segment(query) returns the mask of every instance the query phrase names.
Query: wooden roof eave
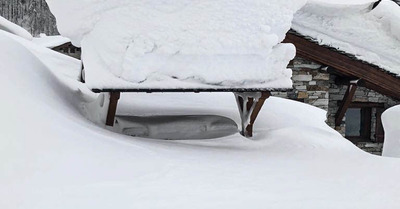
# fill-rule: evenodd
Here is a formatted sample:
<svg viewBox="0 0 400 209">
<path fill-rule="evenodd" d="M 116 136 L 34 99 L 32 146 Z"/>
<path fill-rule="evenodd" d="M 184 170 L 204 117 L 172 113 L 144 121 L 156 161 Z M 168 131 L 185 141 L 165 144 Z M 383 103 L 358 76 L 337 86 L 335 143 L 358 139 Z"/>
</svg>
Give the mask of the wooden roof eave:
<svg viewBox="0 0 400 209">
<path fill-rule="evenodd" d="M 362 79 L 364 85 L 368 88 L 380 93 L 391 97 L 400 101 L 400 78 L 393 75 L 377 67 L 360 60 L 357 60 L 350 56 L 335 50 L 333 50 L 328 47 L 322 46 L 306 38 L 296 34 L 288 33 L 283 43 L 291 43 L 295 45 L 297 50 L 297 56 L 307 59 L 332 67 L 339 72 L 346 75 L 350 75 Z"/>
</svg>

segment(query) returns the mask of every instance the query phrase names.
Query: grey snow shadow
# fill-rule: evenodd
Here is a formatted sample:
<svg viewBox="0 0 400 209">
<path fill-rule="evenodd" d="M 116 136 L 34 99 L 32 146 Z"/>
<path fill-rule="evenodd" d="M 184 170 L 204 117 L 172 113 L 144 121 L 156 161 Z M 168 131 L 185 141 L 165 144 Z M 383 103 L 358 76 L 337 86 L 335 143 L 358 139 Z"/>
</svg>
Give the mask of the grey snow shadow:
<svg viewBox="0 0 400 209">
<path fill-rule="evenodd" d="M 138 137 L 157 139 L 175 140 L 196 139 L 210 139 L 223 137 L 232 135 L 238 132 L 238 127 L 234 120 L 221 116 L 213 115 L 172 115 L 168 116 L 117 116 L 116 122 L 123 134 Z"/>
</svg>

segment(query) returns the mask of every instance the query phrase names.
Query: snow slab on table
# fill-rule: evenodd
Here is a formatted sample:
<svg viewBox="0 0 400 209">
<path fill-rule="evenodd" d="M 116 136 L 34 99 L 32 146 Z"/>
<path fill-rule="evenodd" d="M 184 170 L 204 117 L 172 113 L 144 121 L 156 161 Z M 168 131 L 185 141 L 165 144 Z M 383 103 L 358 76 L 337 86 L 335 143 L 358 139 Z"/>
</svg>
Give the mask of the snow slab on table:
<svg viewBox="0 0 400 209">
<path fill-rule="evenodd" d="M 1 16 L 0 17 L 0 30 L 2 30 L 16 35 L 26 39 L 28 40 L 32 40 L 33 38 L 33 36 L 27 31 L 23 28 L 9 21 Z"/>
<path fill-rule="evenodd" d="M 353 55 L 359 59 L 378 66 L 396 75 L 400 75 L 400 6 L 393 1 L 383 0 L 375 9 L 371 10 L 374 1 L 359 1 L 351 2 L 346 4 L 342 1 L 332 1 L 321 0 L 317 1 L 310 1 L 300 10 L 295 15 L 292 28 L 299 33 L 305 36 L 311 37 L 321 45 L 329 46 Z"/>
<path fill-rule="evenodd" d="M 88 87 L 92 89 L 208 89 L 255 88 L 267 89 L 292 87 L 291 70 L 286 68 L 288 63 L 296 55 L 293 44 L 280 44 L 290 27 L 293 15 L 304 4 L 305 0 L 199 0 L 153 1 L 145 0 L 134 1 L 126 0 L 112 0 L 108 1 L 94 0 L 80 1 L 82 0 L 47 0 L 51 10 L 57 18 L 58 27 L 61 34 L 71 39 L 75 45 L 82 46 L 83 52 L 82 56 L 85 66 L 85 77 Z"/>
<path fill-rule="evenodd" d="M 17 209 L 56 208 L 60 209 L 157 208 L 266 208 L 293 209 L 300 208 L 365 209 L 400 208 L 400 160 L 375 156 L 364 153 L 325 124 L 326 111 L 298 102 L 273 97 L 267 100 L 255 126 L 255 137 L 251 139 L 243 138 L 240 134 L 211 140 L 165 141 L 131 137 L 108 131 L 91 123 L 82 115 L 84 103 L 89 102 L 98 97 L 79 82 L 56 72 L 60 66 L 56 63 L 43 64 L 28 48 L 27 43 L 0 33 L 0 86 L 3 90 L 0 106 L 0 196 L 0 208 Z M 211 114 L 224 116 L 239 121 L 235 99 L 231 93 L 178 94 L 123 94 L 118 111 L 122 115 L 154 115 Z M 47 56 L 58 56 L 52 53 Z"/>
</svg>

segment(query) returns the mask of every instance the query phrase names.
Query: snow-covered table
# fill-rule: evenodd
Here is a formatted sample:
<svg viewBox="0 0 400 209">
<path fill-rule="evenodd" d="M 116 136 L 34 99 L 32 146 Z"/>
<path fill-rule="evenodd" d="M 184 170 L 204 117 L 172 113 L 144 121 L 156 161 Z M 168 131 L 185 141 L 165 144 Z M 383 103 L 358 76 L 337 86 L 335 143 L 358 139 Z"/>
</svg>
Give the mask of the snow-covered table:
<svg viewBox="0 0 400 209">
<path fill-rule="evenodd" d="M 235 93 L 242 119 L 242 133 L 251 137 L 251 127 L 263 103 L 271 90 L 292 88 L 291 71 L 286 66 L 295 55 L 294 45 L 281 43 L 290 28 L 294 13 L 304 5 L 305 0 L 223 0 L 219 1 L 209 0 L 187 0 L 165 1 L 137 0 L 139 1 L 117 0 L 104 1 L 100 0 L 47 0 L 50 8 L 57 18 L 58 27 L 61 34 L 71 39 L 74 44 L 82 47 L 82 58 L 84 66 L 84 78 L 87 85 L 94 92 L 106 94 L 108 110 L 106 124 L 113 125 L 118 100 L 122 92 L 216 92 L 227 91 Z"/>
</svg>

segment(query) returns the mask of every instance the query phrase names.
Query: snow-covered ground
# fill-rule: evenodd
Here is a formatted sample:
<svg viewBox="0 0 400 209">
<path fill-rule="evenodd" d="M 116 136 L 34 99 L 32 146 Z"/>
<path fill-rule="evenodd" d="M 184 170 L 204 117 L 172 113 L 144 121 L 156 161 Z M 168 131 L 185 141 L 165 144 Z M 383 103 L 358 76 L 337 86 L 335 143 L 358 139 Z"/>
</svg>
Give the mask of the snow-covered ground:
<svg viewBox="0 0 400 209">
<path fill-rule="evenodd" d="M 103 89 L 167 89 L 198 88 L 202 89 L 257 88 L 271 89 L 276 88 L 292 88 L 291 78 L 292 72 L 287 67 L 288 62 L 296 56 L 293 44 L 280 44 L 290 28 L 294 13 L 304 5 L 305 0 L 219 0 L 177 0 L 173 1 L 123 0 L 88 0 L 84 2 L 80 0 L 48 0 L 51 11 L 57 18 L 58 27 L 61 34 L 71 39 L 73 43 L 83 47 L 82 58 L 84 62 L 86 83 L 90 88 Z"/>
<path fill-rule="evenodd" d="M 295 14 L 292 28 L 303 35 L 311 37 L 320 44 L 332 47 L 353 55 L 359 59 L 378 66 L 396 75 L 400 75 L 400 6 L 390 0 L 382 0 L 377 7 L 372 9 L 373 4 L 377 1 L 371 0 L 355 0 L 351 1 L 335 0 L 331 1 L 327 0 L 311 0 L 304 7 Z"/>
<path fill-rule="evenodd" d="M 31 45 L 22 39 L 0 31 L 0 85 L 2 92 L 0 115 L 0 208 L 13 209 L 75 208 L 79 209 L 98 208 L 286 208 L 290 209 L 299 208 L 342 208 L 400 208 L 400 161 L 396 159 L 377 157 L 361 151 L 325 124 L 325 112 L 317 108 L 293 101 L 273 97 L 268 99 L 257 121 L 253 140 L 245 138 L 238 133 L 228 137 L 207 140 L 167 141 L 130 137 L 113 132 L 97 126 L 84 117 L 84 104 L 95 99 L 97 95 L 90 92 L 87 87 L 64 73 L 57 73 L 62 65 L 58 62 L 51 62 L 56 54 L 50 52 L 45 56 L 34 56 Z M 211 114 L 233 118 L 238 124 L 239 118 L 234 97 L 228 93 L 176 94 L 123 94 L 118 111 L 122 115 L 152 115 Z"/>
</svg>

